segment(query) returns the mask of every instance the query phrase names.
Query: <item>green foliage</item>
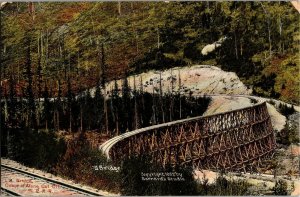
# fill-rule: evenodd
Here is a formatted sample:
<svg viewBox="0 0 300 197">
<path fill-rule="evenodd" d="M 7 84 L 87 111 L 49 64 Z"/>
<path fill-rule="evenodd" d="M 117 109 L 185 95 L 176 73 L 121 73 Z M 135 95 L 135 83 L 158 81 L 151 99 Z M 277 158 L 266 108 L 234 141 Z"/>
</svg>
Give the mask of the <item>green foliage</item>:
<svg viewBox="0 0 300 197">
<path fill-rule="evenodd" d="M 120 184 L 120 180 L 121 180 L 119 171 L 109 170 L 105 170 L 101 171 L 101 169 L 100 169 L 93 172 L 92 173 L 95 177 L 95 181 L 100 180 L 104 180 L 105 184 L 108 184 L 100 187 L 102 188 L 106 188 L 109 190 L 118 191 L 119 193 Z M 89 156 L 90 160 L 89 162 L 95 166 L 111 167 L 111 166 L 119 169 L 120 168 L 119 166 L 115 166 L 112 162 L 107 160 L 107 157 L 99 153 L 99 151 L 94 149 L 90 149 L 87 155 Z"/>
<path fill-rule="evenodd" d="M 228 178 L 224 178 L 224 174 L 221 173 L 213 184 L 208 184 L 208 180 L 204 177 L 200 184 L 198 184 L 198 195 L 218 196 L 222 195 L 223 196 L 236 196 L 249 195 L 248 189 L 250 185 L 249 183 L 248 183 L 244 180 L 228 180 Z"/>
<path fill-rule="evenodd" d="M 121 168 L 121 191 L 122 195 L 197 195 L 197 184 L 193 176 L 194 176 L 192 168 L 186 167 L 179 167 L 162 169 L 159 165 L 152 163 L 150 159 L 146 157 L 133 157 L 124 161 Z M 173 172 L 180 173 L 184 179 L 183 181 L 178 181 L 170 180 L 166 179 L 165 181 L 154 181 L 142 180 L 142 173 L 163 173 L 166 172 Z"/>
<path fill-rule="evenodd" d="M 275 102 L 272 98 L 271 100 L 267 101 L 269 103 L 274 106 L 275 106 L 276 103 Z"/>
<path fill-rule="evenodd" d="M 26 53 L 26 67 L 24 72 L 25 76 L 25 79 L 28 85 L 27 84 L 26 91 L 26 99 L 28 99 L 27 106 L 27 107 L 28 113 L 27 111 L 28 119 L 29 124 L 28 122 L 29 127 L 37 129 L 35 128 L 37 128 L 36 111 L 35 113 L 36 108 L 35 104 L 33 88 L 33 74 L 32 70 L 31 51 L 31 39 L 29 36 L 31 32 L 27 32 L 28 35 L 29 33 L 28 37 L 24 38 L 26 39 L 27 48 Z"/>
<path fill-rule="evenodd" d="M 47 130 L 49 126 L 51 119 L 51 118 L 50 114 L 54 113 L 51 111 L 53 110 L 51 106 L 51 104 L 49 98 L 49 93 L 47 84 L 45 82 L 45 85 L 43 95 L 44 100 L 43 101 L 43 110 L 44 108 L 42 115 L 42 120 L 44 120 L 45 124 L 45 129 Z"/>
<path fill-rule="evenodd" d="M 250 98 L 250 102 L 254 104 L 258 103 L 259 102 L 255 99 Z"/>
<path fill-rule="evenodd" d="M 277 133 L 276 140 L 277 138 L 277 143 L 282 144 L 288 146 L 292 144 L 295 144 L 300 142 L 300 139 L 299 132 L 296 125 L 291 124 L 287 123 L 286 122 L 284 129 Z"/>
<path fill-rule="evenodd" d="M 288 195 L 287 188 L 287 183 L 285 181 L 281 180 L 277 180 L 275 183 L 275 185 L 272 190 L 273 190 L 274 193 L 272 194 L 277 195 Z"/>
<path fill-rule="evenodd" d="M 3 136 L 9 136 L 7 147 L 8 151 L 8 157 L 27 166 L 32 167 L 65 177 L 99 188 L 104 188 L 110 191 L 118 192 L 120 179 L 119 177 L 119 173 L 115 171 L 103 170 L 96 170 L 94 166 L 113 166 L 112 162 L 108 162 L 106 157 L 100 154 L 98 150 L 93 150 L 89 145 L 83 133 L 67 142 L 62 138 L 60 138 L 53 132 L 28 130 L 28 131 L 17 129 L 10 129 L 5 131 Z"/>
<path fill-rule="evenodd" d="M 276 93 L 274 98 L 279 98 L 284 101 L 297 104 L 299 103 L 299 81 L 300 76 L 299 69 L 299 59 L 298 55 L 294 54 L 285 54 L 287 55 L 282 55 L 274 56 L 270 63 L 266 65 L 266 66 L 263 70 L 264 75 L 272 75 L 276 74 L 276 76 L 273 80 L 274 83 L 271 90 Z"/>
<path fill-rule="evenodd" d="M 58 138 L 55 134 L 51 132 L 41 131 L 37 131 L 29 129 L 27 131 L 19 129 L 8 129 L 7 134 L 9 138 L 7 146 L 8 150 L 8 157 L 20 162 L 28 166 L 35 167 L 46 170 L 47 171 L 52 172 L 53 168 L 64 153 L 66 149 L 66 146 L 63 139 Z"/>
<path fill-rule="evenodd" d="M 143 157 L 131 157 L 130 159 L 126 159 L 122 164 L 120 175 L 121 177 L 121 191 L 122 195 L 196 195 L 205 196 L 203 195 L 215 196 L 238 195 L 236 196 L 244 195 L 248 195 L 248 189 L 250 185 L 246 181 L 242 180 L 227 180 L 222 174 L 218 176 L 216 180 L 213 184 L 208 184 L 206 177 L 198 183 L 194 178 L 194 173 L 192 168 L 188 167 L 167 167 L 164 169 L 154 163 L 152 163 L 150 159 L 145 156 Z M 176 172 L 182 174 L 185 180 L 183 181 L 150 181 L 142 179 L 142 173 L 149 173 L 153 173 Z"/>
<path fill-rule="evenodd" d="M 57 164 L 54 169 L 54 172 L 62 176 L 67 177 L 79 182 L 90 185 L 94 187 L 104 189 L 110 191 L 118 192 L 119 188 L 120 179 L 119 172 L 111 170 L 104 170 L 99 168 L 104 167 L 116 167 L 110 162 L 106 160 L 108 159 L 97 150 L 91 148 L 87 139 L 84 133 L 80 133 L 80 134 L 69 141 L 66 151 Z"/>
<path fill-rule="evenodd" d="M 289 107 L 287 104 L 284 104 L 280 103 L 278 107 L 279 110 L 281 114 L 282 114 L 287 117 L 292 114 L 295 113 L 295 110 L 293 105 Z"/>
<path fill-rule="evenodd" d="M 4 60 L 2 76 L 7 79 L 10 73 L 15 73 L 22 82 L 25 78 L 17 68 L 26 63 L 26 51 L 28 44 L 25 37 L 30 37 L 32 64 L 34 70 L 41 66 L 44 80 L 48 80 L 54 88 L 57 80 L 63 80 L 67 85 L 66 72 L 85 87 L 90 87 L 99 81 L 106 81 L 124 77 L 126 72 L 131 73 L 137 73 L 151 69 L 163 69 L 197 63 L 210 63 L 219 65 L 222 69 L 236 72 L 247 85 L 253 85 L 258 94 L 280 98 L 286 101 L 297 103 L 299 95 L 299 75 L 294 75 L 297 71 L 299 47 L 299 18 L 296 9 L 288 2 L 167 2 L 121 2 L 120 8 L 118 2 L 108 2 L 52 3 L 34 3 L 35 9 L 34 15 L 28 14 L 27 3 L 14 3 L 7 5 L 3 11 L 3 24 L 0 28 L 3 32 L 2 48 Z M 225 37 L 227 38 L 221 46 L 207 55 L 202 55 L 201 50 L 207 45 Z M 269 82 L 268 78 L 273 73 L 277 74 Z M 35 76 L 32 81 L 39 80 Z"/>
<path fill-rule="evenodd" d="M 209 97 L 201 97 L 197 98 L 174 95 L 170 93 L 162 95 L 146 93 L 130 90 L 127 79 L 124 79 L 124 84 L 122 90 L 122 96 L 119 96 L 119 90 L 117 85 L 109 97 L 106 101 L 108 105 L 108 129 L 112 135 L 117 135 L 119 131 L 122 133 L 136 129 L 156 124 L 177 120 L 181 118 L 193 117 L 202 115 L 206 110 L 211 100 Z M 38 129 L 63 130 L 69 130 L 73 132 L 80 130 L 84 131 L 89 130 L 97 130 L 103 133 L 105 124 L 104 115 L 104 99 L 100 87 L 96 87 L 95 95 L 93 98 L 89 91 L 84 91 L 76 98 L 71 89 L 71 85 L 69 82 L 68 89 L 68 97 L 64 98 L 58 97 L 54 99 L 50 99 L 47 85 L 45 85 L 44 98 L 44 102 L 42 102 L 41 109 L 37 110 L 41 115 L 39 121 Z M 13 90 L 10 99 L 6 99 L 1 102 L 3 106 L 8 105 L 8 111 L 1 112 L 4 117 L 8 114 L 9 118 L 4 121 L 5 126 L 14 128 L 18 127 L 25 128 L 31 128 L 31 125 L 28 125 L 26 117 L 29 112 L 27 102 L 22 100 L 17 100 Z M 177 108 L 181 103 L 182 109 Z M 25 106 L 24 111 L 21 110 L 23 105 Z M 36 105 L 40 104 L 36 101 Z"/>
<path fill-rule="evenodd" d="M 119 10 L 117 2 L 34 3 L 35 13 L 28 13 L 28 3 L 11 3 L 1 10 L 1 33 L 0 37 L 1 65 L 1 83 L 8 79 L 10 88 L 1 87 L 1 96 L 5 94 L 5 101 L 1 100 L 1 128 L 9 132 L 8 154 L 18 160 L 30 165 L 49 169 L 48 165 L 55 163 L 63 151 L 63 146 L 58 145 L 55 137 L 42 132 L 35 131 L 26 128 L 46 128 L 57 130 L 68 129 L 75 131 L 82 126 L 84 130 L 95 129 L 103 130 L 103 96 L 99 86 L 93 99 L 89 92 L 75 100 L 74 95 L 82 90 L 116 78 L 121 78 L 127 73 L 134 74 L 152 69 L 163 69 L 190 64 L 216 64 L 224 70 L 236 72 L 247 85 L 254 86 L 254 94 L 277 98 L 299 104 L 299 19 L 299 14 L 289 2 L 232 2 L 122 2 Z M 210 98 L 190 98 L 168 95 L 141 93 L 130 97 L 124 80 L 123 96 L 116 95 L 107 101 L 108 105 L 109 130 L 113 133 L 119 125 L 121 133 L 135 128 L 134 122 L 139 122 L 139 127 L 200 115 L 204 112 L 210 102 Z M 36 127 L 36 105 L 35 98 L 41 93 L 41 74 L 43 82 L 48 82 L 44 87 L 44 107 L 39 123 Z M 203 47 L 225 37 L 227 38 L 220 47 L 206 56 L 201 53 Z M 220 187 L 212 187 L 216 193 L 220 194 L 220 188 L 225 191 L 236 189 L 221 178 L 217 183 Z M 154 187 L 148 185 L 150 189 L 139 189 L 140 193 L 155 193 Z M 84 149 L 78 155 L 85 163 L 84 156 L 90 154 L 88 149 Z M 289 116 L 294 110 L 282 106 L 282 113 Z M 291 143 L 295 139 L 289 130 L 285 143 Z M 177 195 L 186 193 L 184 189 L 179 186 L 173 190 Z M 181 102 L 182 111 L 172 106 L 179 106 Z M 72 164 L 73 172 L 76 164 Z M 56 96 L 54 100 L 47 99 Z M 35 155 L 31 150 L 37 150 Z M 132 188 L 128 193 L 133 192 Z M 26 72 L 22 72 L 23 67 Z"/>
</svg>

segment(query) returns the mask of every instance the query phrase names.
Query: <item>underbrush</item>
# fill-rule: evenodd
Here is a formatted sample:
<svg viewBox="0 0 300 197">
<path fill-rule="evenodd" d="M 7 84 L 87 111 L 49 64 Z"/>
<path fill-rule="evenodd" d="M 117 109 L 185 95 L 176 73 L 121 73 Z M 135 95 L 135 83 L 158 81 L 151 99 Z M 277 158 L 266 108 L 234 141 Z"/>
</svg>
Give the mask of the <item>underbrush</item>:
<svg viewBox="0 0 300 197">
<path fill-rule="evenodd" d="M 300 141 L 299 130 L 298 130 L 296 125 L 292 124 L 291 124 L 287 122 L 282 130 L 276 134 L 276 139 L 277 143 L 287 146 L 292 145 L 290 144 L 295 144 L 300 143 Z"/>
<path fill-rule="evenodd" d="M 251 185 L 245 181 L 243 180 L 227 180 L 222 173 L 216 179 L 216 181 L 212 184 L 208 185 L 207 180 L 205 179 L 198 185 L 197 190 L 197 195 L 201 195 L 218 196 L 222 195 L 223 196 L 232 196 L 232 195 L 236 196 L 247 195 L 251 195 L 248 190 L 248 189 Z"/>
<path fill-rule="evenodd" d="M 240 180 L 228 180 L 221 174 L 216 180 L 214 184 L 208 184 L 207 178 L 201 181 L 197 181 L 194 176 L 194 170 L 190 167 L 183 167 L 179 166 L 173 167 L 167 167 L 164 169 L 159 165 L 153 164 L 149 158 L 143 157 L 135 157 L 125 160 L 121 168 L 121 194 L 124 195 L 192 195 L 207 195 L 211 196 L 216 195 L 249 195 L 248 189 L 250 185 L 246 181 Z M 153 174 L 174 173 L 174 172 L 180 175 L 183 179 L 179 181 L 169 180 L 168 179 L 163 181 L 161 180 L 155 181 L 143 180 L 142 175 L 146 173 Z"/>
<path fill-rule="evenodd" d="M 8 137 L 7 148 L 7 156 L 12 159 L 17 161 L 27 166 L 33 167 L 47 171 L 53 173 L 53 168 L 57 163 L 66 150 L 66 145 L 63 139 L 58 137 L 52 132 L 41 131 L 37 131 L 30 129 L 9 129 L 5 131 Z"/>
<path fill-rule="evenodd" d="M 97 150 L 91 148 L 90 143 L 86 138 L 84 132 L 68 140 L 62 137 L 57 137 L 59 136 L 52 132 L 29 130 L 11 129 L 9 130 L 8 152 L 7 157 L 27 166 L 35 168 L 64 177 L 65 178 L 74 180 L 76 182 L 86 184 L 102 190 L 117 192 L 119 191 L 119 172 L 111 171 L 96 170 L 94 166 L 112 166 L 112 164 L 106 161 L 106 158 Z"/>
<path fill-rule="evenodd" d="M 98 149 L 91 148 L 89 141 L 84 132 L 67 139 L 63 138 L 59 138 L 54 133 L 42 131 L 38 132 L 29 130 L 31 131 L 15 131 L 11 137 L 9 153 L 13 159 L 28 166 L 47 171 L 65 178 L 74 180 L 75 182 L 91 186 L 98 189 L 126 195 L 249 195 L 248 190 L 250 185 L 244 181 L 240 180 L 228 180 L 221 175 L 216 179 L 215 183 L 210 184 L 205 180 L 200 182 L 195 179 L 192 167 L 183 167 L 179 166 L 162 168 L 161 166 L 151 162 L 150 158 L 144 157 L 134 157 L 124 160 L 119 167 L 108 161 L 105 156 L 100 153 Z M 180 180 L 145 180 L 141 177 L 143 173 L 175 173 L 180 175 Z"/>
<path fill-rule="evenodd" d="M 107 161 L 106 157 L 101 154 L 98 150 L 92 149 L 86 139 L 84 134 L 80 134 L 78 137 L 68 141 L 67 148 L 66 152 L 55 167 L 54 171 L 59 175 L 75 180 L 76 182 L 86 184 L 94 187 L 100 189 L 117 193 L 119 190 L 119 172 L 112 170 L 104 170 L 104 167 L 114 167 L 113 164 Z"/>
<path fill-rule="evenodd" d="M 278 107 L 280 113 L 287 117 L 292 114 L 296 112 L 295 111 L 293 104 L 292 106 L 289 106 L 285 104 L 280 103 Z"/>
</svg>

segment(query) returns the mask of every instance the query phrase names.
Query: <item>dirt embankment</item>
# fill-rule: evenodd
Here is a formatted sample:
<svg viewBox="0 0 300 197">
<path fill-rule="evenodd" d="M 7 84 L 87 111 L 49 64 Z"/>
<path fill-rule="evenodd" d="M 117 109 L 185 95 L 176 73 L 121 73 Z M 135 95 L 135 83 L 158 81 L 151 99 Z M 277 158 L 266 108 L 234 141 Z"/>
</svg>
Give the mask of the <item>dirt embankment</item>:
<svg viewBox="0 0 300 197">
<path fill-rule="evenodd" d="M 247 88 L 239 79 L 237 75 L 233 72 L 228 72 L 224 71 L 219 68 L 214 66 L 204 65 L 195 65 L 188 67 L 178 67 L 170 69 L 163 71 L 151 71 L 133 76 L 129 76 L 128 79 L 129 86 L 130 86 L 132 90 L 135 86 L 138 89 L 143 88 L 144 91 L 151 93 L 159 93 L 160 85 L 163 93 L 177 92 L 179 91 L 183 94 L 188 95 L 217 94 L 236 95 L 240 94 L 247 95 L 251 94 L 252 90 Z M 109 93 L 114 88 L 115 84 L 114 80 L 106 84 L 106 88 Z M 122 80 L 116 80 L 118 86 L 120 90 L 122 86 Z M 90 91 L 93 97 L 95 92 L 95 88 L 92 88 Z"/>
</svg>

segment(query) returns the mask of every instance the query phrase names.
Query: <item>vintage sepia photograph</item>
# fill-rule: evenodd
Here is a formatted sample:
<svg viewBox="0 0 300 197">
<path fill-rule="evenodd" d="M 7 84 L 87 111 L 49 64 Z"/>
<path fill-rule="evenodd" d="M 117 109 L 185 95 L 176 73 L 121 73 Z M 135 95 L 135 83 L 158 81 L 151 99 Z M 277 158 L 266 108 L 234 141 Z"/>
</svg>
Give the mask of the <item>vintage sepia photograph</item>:
<svg viewBox="0 0 300 197">
<path fill-rule="evenodd" d="M 99 1 L 15 1 L 5 2 L 0 0 L 0 99 L 1 159 L 1 196 L 203 196 L 300 196 L 300 136 L 299 132 L 300 112 L 300 1 Z"/>
</svg>

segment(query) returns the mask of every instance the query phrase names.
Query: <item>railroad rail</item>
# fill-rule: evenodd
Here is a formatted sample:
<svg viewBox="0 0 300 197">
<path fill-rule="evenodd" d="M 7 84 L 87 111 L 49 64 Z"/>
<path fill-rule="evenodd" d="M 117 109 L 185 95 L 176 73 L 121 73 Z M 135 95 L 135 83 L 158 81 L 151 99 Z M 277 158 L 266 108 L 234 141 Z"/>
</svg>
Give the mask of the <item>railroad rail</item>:
<svg viewBox="0 0 300 197">
<path fill-rule="evenodd" d="M 51 179 L 44 177 L 9 166 L 1 164 L 1 194 L 9 196 L 29 196 L 36 195 L 41 194 L 39 195 L 54 196 L 69 195 L 84 196 L 101 196 L 100 194 L 92 191 L 86 190 L 82 188 L 72 185 Z"/>
<path fill-rule="evenodd" d="M 275 137 L 265 101 L 249 107 L 222 113 L 206 116 L 202 116 L 165 123 L 135 130 L 115 137 L 107 141 L 100 146 L 100 150 L 106 155 L 106 157 L 114 162 L 119 162 L 124 159 L 136 155 L 149 155 L 153 161 L 159 163 L 164 167 L 168 165 L 190 165 L 197 169 L 208 169 L 219 170 L 221 169 L 233 171 L 252 171 L 261 166 L 262 160 L 272 157 L 276 146 Z"/>
<path fill-rule="evenodd" d="M 9 190 L 7 189 L 1 188 L 1 191 L 0 196 L 19 196 L 21 195 L 17 193 Z"/>
</svg>

